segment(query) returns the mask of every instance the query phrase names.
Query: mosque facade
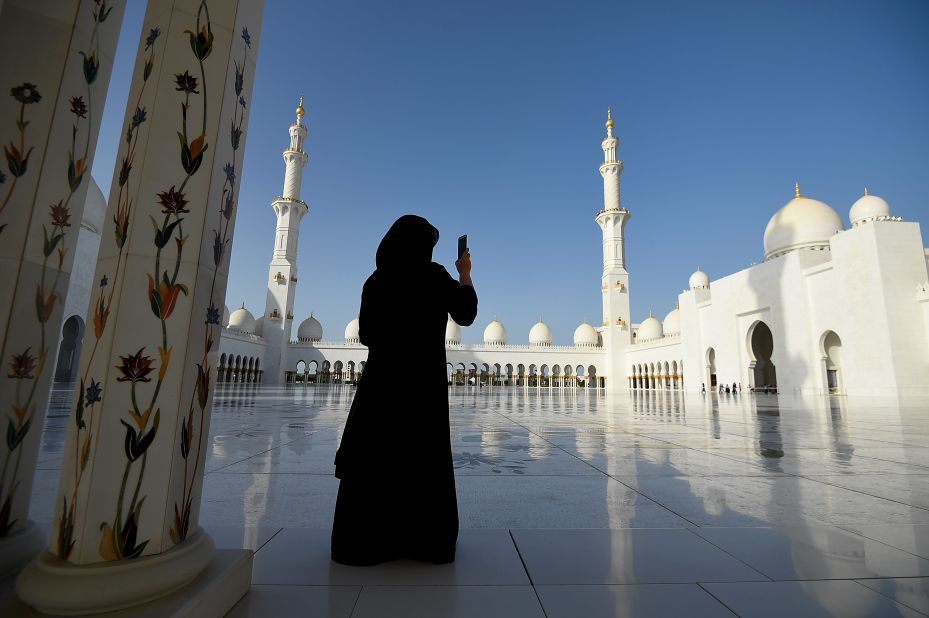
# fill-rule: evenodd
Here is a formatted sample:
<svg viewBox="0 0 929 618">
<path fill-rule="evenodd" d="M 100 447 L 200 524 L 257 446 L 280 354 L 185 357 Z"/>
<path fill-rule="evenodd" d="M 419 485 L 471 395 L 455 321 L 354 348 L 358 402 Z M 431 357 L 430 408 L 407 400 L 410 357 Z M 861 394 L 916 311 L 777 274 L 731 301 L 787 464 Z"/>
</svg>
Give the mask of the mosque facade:
<svg viewBox="0 0 929 618">
<path fill-rule="evenodd" d="M 650 314 L 640 322 L 632 322 L 630 296 L 632 284 L 625 256 L 625 228 L 632 215 L 621 203 L 620 180 L 622 169 L 614 120 L 608 113 L 601 171 L 605 202 L 595 217 L 603 239 L 603 269 L 601 278 L 602 320 L 597 326 L 583 322 L 575 329 L 572 346 L 554 346 L 551 330 L 541 319 L 530 330 L 527 343 L 511 343 L 506 327 L 495 318 L 485 327 L 482 344 L 462 344 L 461 328 L 449 318 L 445 335 L 449 383 L 506 387 L 699 390 L 723 387 L 817 394 L 929 394 L 929 251 L 924 247 L 919 225 L 893 216 L 886 200 L 867 192 L 850 207 L 848 227 L 829 205 L 801 194 L 798 184 L 793 198 L 772 216 L 763 235 L 765 261 L 714 280 L 698 268 L 663 321 Z M 300 224 L 310 209 L 301 196 L 307 132 L 301 98 L 284 153 L 285 173 L 282 194 L 271 202 L 277 221 L 264 310 L 258 317 L 243 306 L 224 313 L 217 382 L 327 382 L 350 383 L 360 378 L 368 351 L 360 342 L 358 318 L 349 321 L 341 339 L 325 339 L 322 325 L 312 314 L 300 322 L 292 338 Z M 73 277 L 68 303 L 76 318 L 65 323 L 56 376 L 67 379 L 67 359 L 75 357 L 74 342 L 83 330 L 81 277 Z M 85 252 L 100 240 L 93 220 L 88 220 Z"/>
</svg>

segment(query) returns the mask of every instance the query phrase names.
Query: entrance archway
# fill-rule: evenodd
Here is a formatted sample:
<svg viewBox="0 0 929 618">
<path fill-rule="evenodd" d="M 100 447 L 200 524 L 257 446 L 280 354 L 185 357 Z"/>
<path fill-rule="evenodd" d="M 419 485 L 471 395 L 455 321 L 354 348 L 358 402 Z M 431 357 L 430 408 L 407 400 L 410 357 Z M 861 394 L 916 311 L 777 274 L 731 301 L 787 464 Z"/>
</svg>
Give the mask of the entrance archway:
<svg viewBox="0 0 929 618">
<path fill-rule="evenodd" d="M 84 322 L 79 316 L 73 315 L 65 321 L 62 330 L 62 337 L 57 360 L 55 375 L 55 382 L 72 382 L 76 380 L 77 368 L 84 331 Z"/>
<path fill-rule="evenodd" d="M 758 321 L 751 328 L 749 332 L 749 352 L 752 359 L 749 366 L 755 388 L 776 388 L 777 383 L 775 366 L 772 361 L 773 351 L 773 336 L 769 327 L 763 321 Z"/>
<path fill-rule="evenodd" d="M 713 389 L 717 386 L 716 363 L 716 356 L 715 349 L 711 347 L 708 350 L 706 354 L 706 385 L 708 389 Z"/>
<path fill-rule="evenodd" d="M 840 393 L 844 391 L 841 372 L 842 359 L 841 352 L 842 343 L 840 338 L 835 332 L 830 330 L 825 333 L 822 338 L 821 347 L 824 375 L 824 382 L 826 390 L 831 394 Z"/>
</svg>

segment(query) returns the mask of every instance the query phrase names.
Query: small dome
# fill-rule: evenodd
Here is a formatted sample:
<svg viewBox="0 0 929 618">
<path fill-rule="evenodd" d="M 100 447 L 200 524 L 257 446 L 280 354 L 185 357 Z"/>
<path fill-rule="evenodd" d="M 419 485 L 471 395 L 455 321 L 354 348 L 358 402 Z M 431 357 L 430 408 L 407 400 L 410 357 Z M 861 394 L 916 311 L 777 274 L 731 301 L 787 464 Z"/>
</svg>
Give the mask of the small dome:
<svg viewBox="0 0 929 618">
<path fill-rule="evenodd" d="M 701 289 L 709 287 L 709 276 L 698 267 L 697 270 L 689 277 L 689 285 L 690 289 Z"/>
<path fill-rule="evenodd" d="M 345 341 L 351 343 L 358 343 L 360 339 L 359 333 L 360 331 L 360 324 L 359 319 L 357 316 L 347 324 L 344 333 Z"/>
<path fill-rule="evenodd" d="M 105 215 L 107 206 L 106 199 L 95 179 L 91 176 L 85 199 L 84 211 L 83 211 L 81 224 L 82 226 L 99 235 L 104 225 Z"/>
<path fill-rule="evenodd" d="M 485 345 L 506 345 L 507 339 L 507 333 L 505 327 L 495 317 L 485 329 L 483 336 Z"/>
<path fill-rule="evenodd" d="M 255 320 L 255 328 L 253 332 L 255 335 L 263 337 L 264 316 L 262 315 Z"/>
<path fill-rule="evenodd" d="M 844 229 L 841 218 L 831 207 L 821 201 L 801 196 L 797 186 L 795 197 L 774 214 L 768 223 L 764 233 L 764 241 L 765 259 L 771 259 L 797 249 L 827 247 L 831 236 Z"/>
<path fill-rule="evenodd" d="M 648 317 L 640 324 L 637 333 L 637 341 L 641 342 L 651 340 L 663 338 L 663 332 L 662 323 L 657 320 L 650 312 Z"/>
<path fill-rule="evenodd" d="M 529 333 L 529 342 L 531 346 L 551 346 L 552 342 L 552 334 L 550 329 L 546 323 L 544 323 L 540 317 L 539 321 L 532 327 Z"/>
<path fill-rule="evenodd" d="M 228 306 L 224 305 L 224 308 L 222 316 L 222 327 L 228 327 L 230 318 L 230 312 Z"/>
<path fill-rule="evenodd" d="M 869 194 L 866 188 L 864 195 L 855 202 L 850 209 L 849 216 L 852 225 L 857 225 L 861 223 L 882 219 L 891 216 L 889 204 L 883 198 Z"/>
<path fill-rule="evenodd" d="M 306 319 L 302 321 L 298 327 L 298 332 L 297 336 L 299 341 L 304 342 L 317 342 L 321 340 L 323 333 L 321 324 L 312 314 Z"/>
<path fill-rule="evenodd" d="M 254 316 L 246 309 L 243 302 L 243 306 L 235 310 L 230 315 L 228 328 L 244 333 L 249 334 L 254 333 L 256 324 Z"/>
<path fill-rule="evenodd" d="M 680 321 L 679 308 L 676 308 L 668 313 L 662 324 L 662 330 L 665 335 L 674 335 L 680 333 Z"/>
<path fill-rule="evenodd" d="M 582 324 L 577 327 L 573 336 L 574 345 L 578 347 L 596 347 L 600 345 L 600 339 L 596 330 L 585 320 Z"/>
<path fill-rule="evenodd" d="M 462 332 L 459 325 L 449 316 L 447 322 L 445 334 L 445 340 L 447 344 L 452 344 L 457 345 L 461 343 Z"/>
</svg>

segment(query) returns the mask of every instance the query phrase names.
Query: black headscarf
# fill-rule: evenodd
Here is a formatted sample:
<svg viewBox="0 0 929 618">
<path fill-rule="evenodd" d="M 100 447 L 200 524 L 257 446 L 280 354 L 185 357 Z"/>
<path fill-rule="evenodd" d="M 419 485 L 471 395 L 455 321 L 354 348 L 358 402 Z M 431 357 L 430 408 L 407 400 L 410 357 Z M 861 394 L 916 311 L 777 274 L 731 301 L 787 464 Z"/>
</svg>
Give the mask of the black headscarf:
<svg viewBox="0 0 929 618">
<path fill-rule="evenodd" d="M 397 219 L 385 235 L 378 247 L 376 254 L 376 265 L 378 269 L 387 268 L 424 266 L 432 262 L 432 251 L 438 240 L 439 234 L 438 230 L 422 217 L 414 215 L 404 215 Z"/>
</svg>

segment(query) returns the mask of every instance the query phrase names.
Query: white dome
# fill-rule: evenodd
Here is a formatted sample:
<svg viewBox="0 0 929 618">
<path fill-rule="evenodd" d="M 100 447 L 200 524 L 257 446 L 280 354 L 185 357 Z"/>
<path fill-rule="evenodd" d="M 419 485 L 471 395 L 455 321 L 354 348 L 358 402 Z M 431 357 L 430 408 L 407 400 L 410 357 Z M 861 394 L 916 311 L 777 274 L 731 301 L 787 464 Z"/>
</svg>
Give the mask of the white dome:
<svg viewBox="0 0 929 618">
<path fill-rule="evenodd" d="M 596 347 L 600 345 L 600 340 L 597 331 L 585 320 L 582 324 L 577 327 L 574 333 L 573 340 L 575 346 L 592 347 Z"/>
<path fill-rule="evenodd" d="M 254 316 L 247 310 L 244 305 L 231 313 L 230 315 L 228 328 L 248 334 L 254 333 L 256 324 Z"/>
<path fill-rule="evenodd" d="M 644 320 L 639 326 L 637 333 L 637 340 L 639 342 L 659 339 L 663 337 L 663 330 L 662 323 L 657 320 L 650 312 L 649 317 Z"/>
<path fill-rule="evenodd" d="M 262 315 L 255 320 L 255 327 L 253 333 L 259 336 L 263 336 L 264 315 Z"/>
<path fill-rule="evenodd" d="M 348 323 L 344 331 L 344 335 L 346 342 L 353 343 L 359 342 L 360 323 L 358 316 Z"/>
<path fill-rule="evenodd" d="M 494 320 L 485 328 L 483 336 L 485 344 L 492 345 L 506 345 L 507 339 L 507 333 L 505 328 L 495 317 Z"/>
<path fill-rule="evenodd" d="M 459 325 L 449 316 L 447 322 L 445 334 L 445 339 L 446 343 L 456 345 L 461 343 L 461 339 L 462 333 Z"/>
<path fill-rule="evenodd" d="M 797 187 L 796 197 L 775 213 L 769 221 L 764 233 L 764 241 L 765 259 L 770 259 L 796 249 L 828 246 L 829 238 L 843 229 L 841 218 L 831 207 L 821 201 L 801 196 Z"/>
<path fill-rule="evenodd" d="M 105 197 L 95 179 L 91 175 L 89 185 L 87 191 L 81 224 L 82 226 L 99 235 L 103 227 L 107 205 Z"/>
<path fill-rule="evenodd" d="M 690 289 L 694 289 L 709 288 L 709 276 L 698 267 L 696 271 L 689 277 L 689 285 Z"/>
<path fill-rule="evenodd" d="M 533 346 L 551 346 L 552 342 L 552 334 L 550 329 L 547 324 L 543 322 L 540 317 L 538 322 L 532 327 L 529 333 L 529 343 Z"/>
<path fill-rule="evenodd" d="M 849 216 L 852 225 L 856 225 L 867 221 L 871 221 L 891 216 L 890 206 L 883 198 L 869 194 L 865 188 L 865 194 L 854 203 L 850 209 Z"/>
<path fill-rule="evenodd" d="M 228 327 L 230 318 L 230 312 L 228 306 L 224 305 L 224 308 L 222 316 L 222 327 Z"/>
<path fill-rule="evenodd" d="M 680 320 L 679 309 L 677 308 L 668 313 L 662 324 L 662 330 L 665 335 L 672 335 L 680 333 Z"/>
<path fill-rule="evenodd" d="M 321 323 L 311 314 L 311 316 L 301 322 L 298 328 L 298 341 L 304 341 L 317 342 L 321 340 L 323 333 Z"/>
</svg>

